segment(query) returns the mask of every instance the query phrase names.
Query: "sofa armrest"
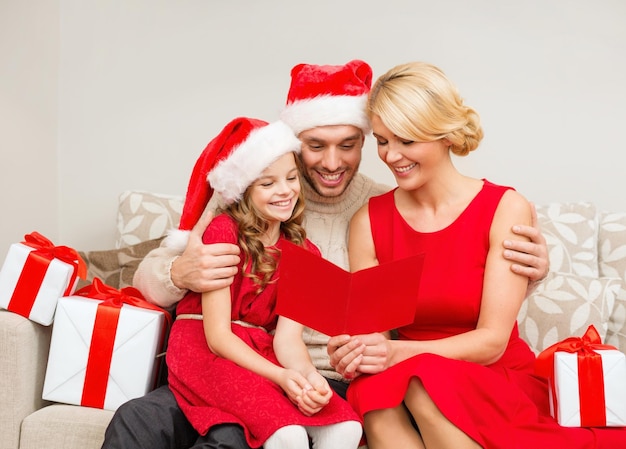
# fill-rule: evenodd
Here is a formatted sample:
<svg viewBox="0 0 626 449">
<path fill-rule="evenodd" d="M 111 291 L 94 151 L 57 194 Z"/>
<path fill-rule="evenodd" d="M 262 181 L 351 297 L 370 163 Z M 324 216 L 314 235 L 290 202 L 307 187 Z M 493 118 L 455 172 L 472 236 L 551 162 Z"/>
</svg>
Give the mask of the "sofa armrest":
<svg viewBox="0 0 626 449">
<path fill-rule="evenodd" d="M 50 344 L 51 328 L 40 325 L 12 312 L 0 310 L 0 405 L 0 420 L 3 424 L 3 430 L 0 434 L 0 448 L 17 448 L 19 444 L 20 429 L 22 421 L 25 417 L 47 404 L 42 398 L 42 391 Z"/>
</svg>

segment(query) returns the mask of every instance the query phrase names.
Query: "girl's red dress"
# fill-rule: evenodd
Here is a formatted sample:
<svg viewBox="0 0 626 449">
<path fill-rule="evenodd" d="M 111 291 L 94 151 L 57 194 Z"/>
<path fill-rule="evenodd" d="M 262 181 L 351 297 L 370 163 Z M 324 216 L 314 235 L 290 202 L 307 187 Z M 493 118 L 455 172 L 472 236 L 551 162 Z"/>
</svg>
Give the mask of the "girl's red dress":
<svg viewBox="0 0 626 449">
<path fill-rule="evenodd" d="M 170 387 L 180 407 L 195 429 L 203 435 L 214 425 L 225 423 L 240 424 L 243 428 L 250 447 L 260 447 L 276 430 L 287 425 L 318 426 L 359 419 L 348 403 L 335 393 L 331 399 L 330 403 L 319 412 L 311 417 L 304 416 L 287 397 L 279 386 L 263 377 L 211 352 L 208 348 L 201 319 L 178 319 L 172 327 L 167 350 L 168 379 Z M 275 329 L 277 316 L 274 311 L 276 296 L 276 283 L 269 284 L 259 295 L 256 291 L 256 285 L 247 277 L 238 274 L 231 286 L 232 308 L 231 320 L 244 322 L 261 328 L 244 326 L 233 322 L 232 331 L 265 358 L 278 365 L 273 348 L 273 336 L 267 332 Z M 218 215 L 204 233 L 203 239 L 204 243 L 225 242 L 237 244 L 237 225 L 228 215 Z M 201 294 L 188 293 L 177 306 L 177 314 L 201 314 Z M 320 255 L 319 250 L 308 240 L 305 246 L 313 253 Z M 285 239 L 281 237 L 275 247 L 279 250 Z M 241 274 L 243 262 L 238 266 Z"/>
<path fill-rule="evenodd" d="M 401 404 L 411 378 L 418 377 L 441 412 L 453 423 L 484 448 L 495 449 L 513 449 L 544 448 L 559 449 L 626 448 L 626 428 L 563 428 L 550 416 L 547 381 L 534 375 L 534 354 L 521 338 L 515 325 L 505 352 L 498 361 L 488 366 L 426 354 L 414 356 L 376 375 L 362 375 L 350 384 L 347 395 L 349 401 L 361 416 L 372 410 L 395 407 Z M 423 252 L 425 256 L 417 311 L 413 323 L 399 330 L 399 338 L 413 340 L 432 340 L 466 332 L 476 328 L 481 301 L 485 263 L 489 245 L 489 232 L 494 214 L 502 196 L 508 188 L 484 181 L 483 188 L 455 221 L 440 231 L 429 233 L 418 233 L 408 225 L 395 207 L 393 191 L 369 200 L 369 214 L 377 258 L 382 263 Z"/>
</svg>

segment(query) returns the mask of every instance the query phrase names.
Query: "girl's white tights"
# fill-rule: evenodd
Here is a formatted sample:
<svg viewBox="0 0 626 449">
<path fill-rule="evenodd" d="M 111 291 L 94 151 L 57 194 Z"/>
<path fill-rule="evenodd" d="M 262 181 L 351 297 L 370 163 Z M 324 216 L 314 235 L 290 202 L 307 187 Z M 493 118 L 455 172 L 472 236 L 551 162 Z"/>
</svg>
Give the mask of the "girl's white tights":
<svg viewBox="0 0 626 449">
<path fill-rule="evenodd" d="M 282 449 L 286 448 L 301 449 L 309 449 L 308 435 L 305 428 L 303 426 L 289 425 L 279 429 L 266 440 L 263 446 L 264 449 Z"/>
<path fill-rule="evenodd" d="M 347 421 L 334 424 L 322 426 L 303 426 L 291 425 L 280 428 L 273 434 L 266 441 L 263 445 L 264 449 L 309 449 L 309 434 L 313 444 L 313 449 L 356 449 L 360 441 L 362 434 L 362 428 L 359 422 L 355 421 Z"/>
<path fill-rule="evenodd" d="M 313 449 L 357 449 L 362 435 L 362 425 L 357 421 L 346 421 L 344 422 L 322 426 L 307 426 L 307 431 L 310 436 L 313 443 Z"/>
</svg>

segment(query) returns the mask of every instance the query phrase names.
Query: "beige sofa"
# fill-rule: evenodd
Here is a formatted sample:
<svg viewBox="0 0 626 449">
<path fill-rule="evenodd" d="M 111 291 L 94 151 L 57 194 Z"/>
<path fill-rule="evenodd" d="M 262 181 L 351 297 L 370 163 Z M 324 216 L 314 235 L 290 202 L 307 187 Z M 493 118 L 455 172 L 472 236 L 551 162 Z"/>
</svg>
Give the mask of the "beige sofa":
<svg viewBox="0 0 626 449">
<path fill-rule="evenodd" d="M 626 352 L 626 254 L 626 213 L 609 213 L 597 211 L 593 203 L 544 204 L 538 207 L 542 230 L 549 244 L 551 272 L 547 279 L 541 282 L 526 300 L 519 315 L 519 324 L 522 335 L 537 352 L 560 340 L 573 335 L 580 335 L 593 323 L 607 342 Z M 114 412 L 42 401 L 41 396 L 51 328 L 41 326 L 7 311 L 0 311 L 0 424 L 0 449 L 40 449 L 95 449 L 101 446 L 105 429 Z M 90 277 L 97 276 L 112 286 L 123 287 L 131 282 L 133 273 L 142 256 L 157 245 L 168 228 L 175 226 L 182 207 L 181 198 L 142 192 L 126 192 L 120 196 L 117 248 L 109 251 L 95 251 L 83 253 L 88 263 Z"/>
</svg>

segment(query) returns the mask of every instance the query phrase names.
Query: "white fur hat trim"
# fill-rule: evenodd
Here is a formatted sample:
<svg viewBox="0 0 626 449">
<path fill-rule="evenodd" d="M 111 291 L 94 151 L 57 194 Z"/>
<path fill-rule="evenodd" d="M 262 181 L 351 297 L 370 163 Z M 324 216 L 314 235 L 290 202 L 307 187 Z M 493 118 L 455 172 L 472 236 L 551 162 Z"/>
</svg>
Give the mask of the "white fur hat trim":
<svg viewBox="0 0 626 449">
<path fill-rule="evenodd" d="M 228 204 L 240 199 L 248 186 L 261 176 L 262 172 L 273 162 L 283 155 L 292 152 L 300 152 L 301 143 L 291 128 L 281 121 L 277 121 L 251 132 L 247 139 L 240 145 L 232 150 L 228 157 L 219 162 L 217 166 L 209 173 L 207 179 L 215 191 L 221 195 L 224 201 Z"/>
<path fill-rule="evenodd" d="M 281 113 L 280 118 L 292 128 L 293 132 L 297 135 L 306 130 L 321 126 L 338 125 L 352 125 L 362 129 L 365 134 L 369 133 L 371 126 L 366 111 L 367 95 L 353 96 L 342 96 L 324 95 L 305 100 L 299 100 L 287 105 Z"/>
</svg>

